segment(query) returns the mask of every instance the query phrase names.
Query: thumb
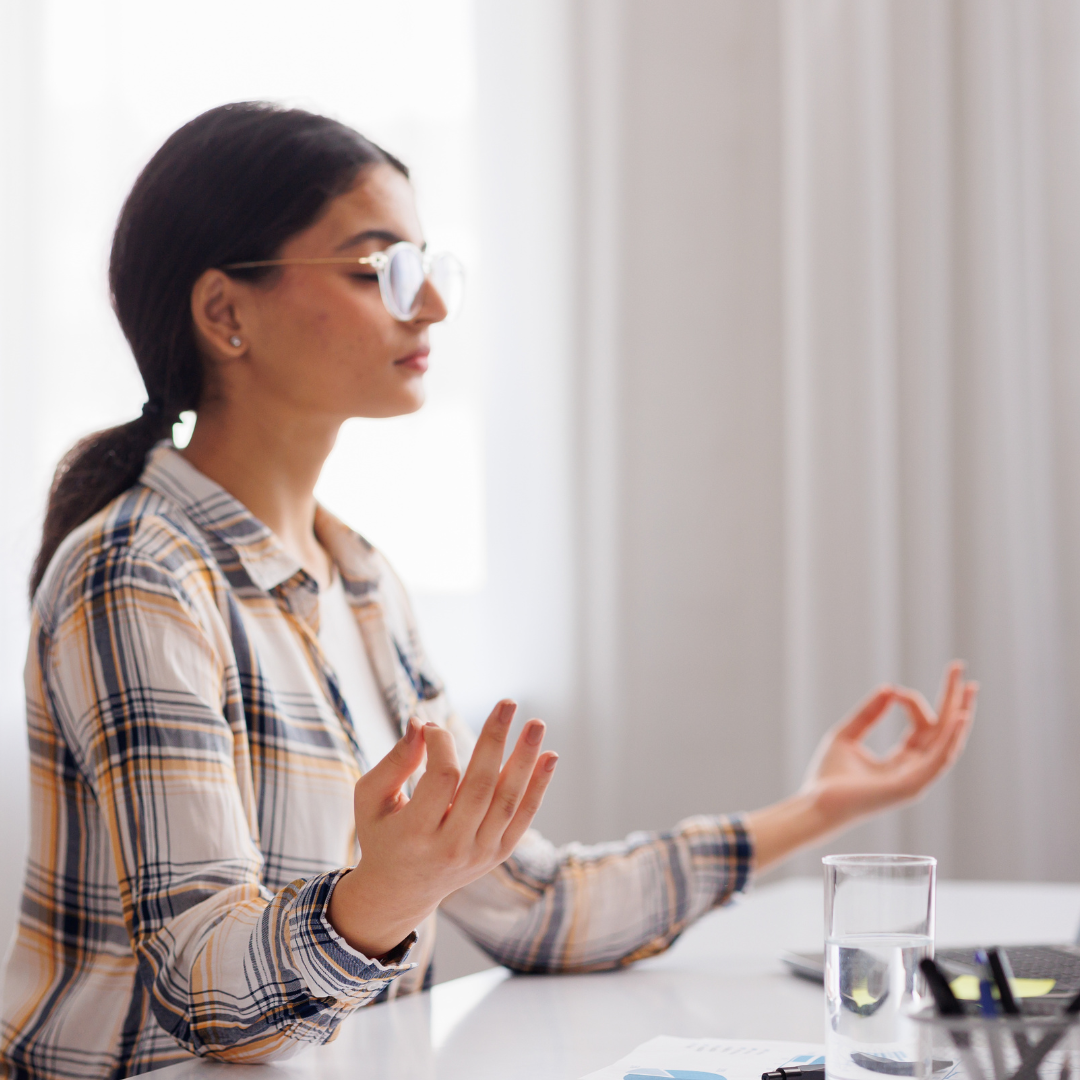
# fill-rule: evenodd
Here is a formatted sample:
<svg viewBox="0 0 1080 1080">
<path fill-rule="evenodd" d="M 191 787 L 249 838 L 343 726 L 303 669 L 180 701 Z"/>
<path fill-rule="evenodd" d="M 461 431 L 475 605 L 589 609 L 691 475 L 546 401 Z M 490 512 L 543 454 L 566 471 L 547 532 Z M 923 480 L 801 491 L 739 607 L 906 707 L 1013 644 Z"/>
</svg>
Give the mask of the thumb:
<svg viewBox="0 0 1080 1080">
<path fill-rule="evenodd" d="M 367 816 L 379 816 L 393 810 L 403 797 L 402 787 L 422 763 L 425 755 L 425 742 L 421 735 L 422 727 L 417 718 L 410 718 L 404 734 L 385 757 L 360 778 L 356 785 L 354 796 L 355 809 L 358 815 L 362 812 Z"/>
</svg>

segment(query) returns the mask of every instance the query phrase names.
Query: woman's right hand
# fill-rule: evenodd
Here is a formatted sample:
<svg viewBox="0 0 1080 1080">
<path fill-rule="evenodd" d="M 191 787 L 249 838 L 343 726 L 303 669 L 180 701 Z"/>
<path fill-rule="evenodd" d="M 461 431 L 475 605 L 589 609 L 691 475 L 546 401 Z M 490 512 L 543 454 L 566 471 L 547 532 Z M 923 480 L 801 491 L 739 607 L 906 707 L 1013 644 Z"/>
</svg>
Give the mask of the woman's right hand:
<svg viewBox="0 0 1080 1080">
<path fill-rule="evenodd" d="M 506 700 L 499 702 L 485 723 L 463 779 L 452 735 L 438 725 L 410 720 L 405 734 L 390 753 L 355 784 L 354 811 L 361 856 L 358 866 L 340 878 L 331 896 L 327 917 L 349 945 L 371 958 L 382 957 L 402 941 L 452 892 L 484 875 L 508 857 L 536 815 L 555 768 L 557 753 L 541 753 L 545 725 L 533 718 L 525 726 L 504 767 L 501 760 L 517 705 Z M 421 764 L 426 750 L 427 766 L 410 799 L 404 792 L 405 783 Z"/>
</svg>

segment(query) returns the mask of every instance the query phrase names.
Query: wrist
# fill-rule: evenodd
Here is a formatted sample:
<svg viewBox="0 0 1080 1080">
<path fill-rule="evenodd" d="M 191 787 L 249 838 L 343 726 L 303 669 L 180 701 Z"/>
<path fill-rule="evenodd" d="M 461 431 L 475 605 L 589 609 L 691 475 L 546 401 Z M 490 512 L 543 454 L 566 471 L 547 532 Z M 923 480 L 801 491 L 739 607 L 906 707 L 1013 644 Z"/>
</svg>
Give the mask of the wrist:
<svg viewBox="0 0 1080 1080">
<path fill-rule="evenodd" d="M 745 815 L 745 824 L 753 842 L 755 857 L 755 870 L 759 872 L 768 866 L 780 861 L 801 848 L 819 841 L 843 826 L 844 822 L 837 820 L 822 792 L 814 787 L 808 787 L 779 802 Z"/>
<path fill-rule="evenodd" d="M 423 920 L 424 914 L 414 917 L 393 903 L 385 888 L 373 890 L 366 874 L 360 873 L 359 865 L 341 876 L 333 888 L 326 911 L 328 921 L 349 946 L 370 959 L 379 960 L 395 952 Z"/>
</svg>

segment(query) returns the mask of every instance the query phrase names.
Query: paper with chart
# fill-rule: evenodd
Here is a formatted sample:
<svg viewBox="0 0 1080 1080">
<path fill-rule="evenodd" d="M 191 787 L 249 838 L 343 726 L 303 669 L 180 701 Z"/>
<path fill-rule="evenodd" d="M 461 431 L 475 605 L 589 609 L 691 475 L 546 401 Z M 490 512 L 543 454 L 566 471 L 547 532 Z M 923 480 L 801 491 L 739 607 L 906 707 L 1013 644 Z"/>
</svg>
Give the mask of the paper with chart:
<svg viewBox="0 0 1080 1080">
<path fill-rule="evenodd" d="M 710 1039 L 690 1039 L 667 1036 L 659 1036 L 641 1045 L 614 1064 L 591 1074 L 581 1080 L 633 1080 L 648 1077 L 682 1080 L 759 1080 L 763 1072 L 789 1065 L 806 1065 L 823 1063 L 824 1048 L 821 1044 Z"/>
</svg>

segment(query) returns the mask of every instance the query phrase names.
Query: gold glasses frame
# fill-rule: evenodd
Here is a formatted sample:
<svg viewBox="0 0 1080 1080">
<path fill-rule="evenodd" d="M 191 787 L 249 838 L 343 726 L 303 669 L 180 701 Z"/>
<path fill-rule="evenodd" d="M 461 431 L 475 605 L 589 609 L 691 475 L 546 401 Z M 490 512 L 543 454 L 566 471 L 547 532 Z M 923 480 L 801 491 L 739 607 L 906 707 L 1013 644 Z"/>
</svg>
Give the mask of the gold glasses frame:
<svg viewBox="0 0 1080 1080">
<path fill-rule="evenodd" d="M 295 265 L 349 265 L 370 266 L 376 273 L 384 306 L 396 320 L 405 322 L 413 320 L 424 305 L 424 285 L 432 284 L 447 310 L 447 318 L 452 317 L 460 305 L 460 295 L 464 280 L 464 268 L 456 256 L 448 252 L 430 253 L 407 241 L 399 241 L 385 249 L 364 257 L 345 256 L 258 260 L 233 263 L 222 266 L 224 271 Z M 413 267 L 421 270 L 421 284 L 417 287 L 410 307 L 406 308 L 396 293 L 393 270 L 394 261 L 403 259 L 413 260 Z M 459 286 L 455 294 L 447 284 L 456 280 Z M 444 284 L 440 288 L 439 279 L 444 279 Z"/>
</svg>

